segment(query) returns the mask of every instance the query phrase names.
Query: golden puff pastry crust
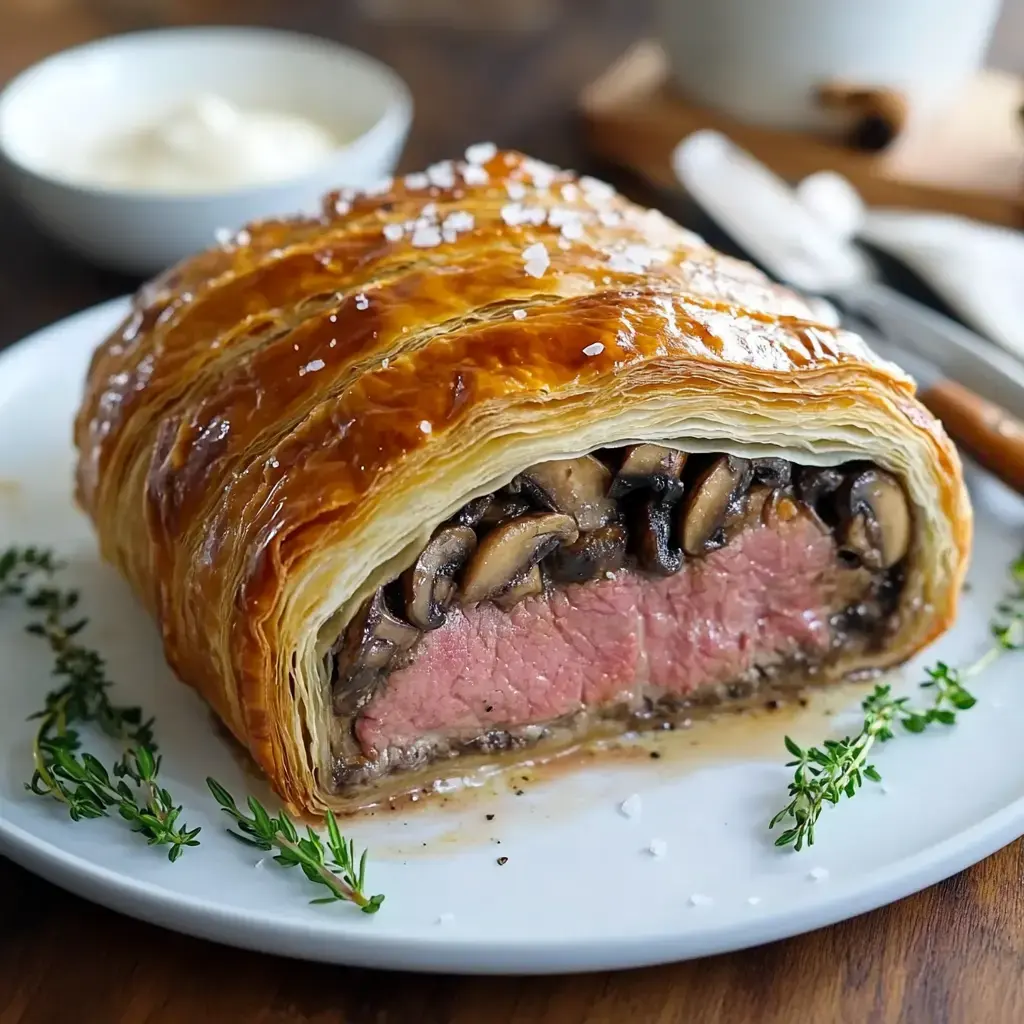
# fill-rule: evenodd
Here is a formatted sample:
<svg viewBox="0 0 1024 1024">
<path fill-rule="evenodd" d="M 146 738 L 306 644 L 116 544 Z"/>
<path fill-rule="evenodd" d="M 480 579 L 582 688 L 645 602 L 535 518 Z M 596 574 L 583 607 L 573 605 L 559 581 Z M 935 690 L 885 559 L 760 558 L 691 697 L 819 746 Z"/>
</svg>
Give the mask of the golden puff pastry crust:
<svg viewBox="0 0 1024 1024">
<path fill-rule="evenodd" d="M 367 596 L 410 564 L 436 527 L 472 497 L 491 491 L 534 463 L 630 442 L 657 441 L 689 450 L 783 456 L 811 466 L 867 459 L 899 477 L 911 502 L 914 526 L 897 628 L 883 649 L 863 661 L 872 668 L 899 663 L 939 634 L 953 621 L 970 542 L 971 514 L 956 451 L 900 369 L 875 357 L 857 336 L 815 323 L 803 301 L 655 212 L 633 206 L 601 182 L 564 173 L 525 156 L 477 147 L 472 162 L 447 162 L 368 191 L 329 194 L 318 218 L 255 223 L 221 246 L 185 261 L 141 289 L 127 319 L 95 352 L 75 429 L 78 499 L 95 523 L 104 556 L 117 566 L 158 621 L 172 669 L 210 703 L 291 807 L 314 814 L 337 803 L 330 782 L 333 722 L 324 653 Z"/>
</svg>

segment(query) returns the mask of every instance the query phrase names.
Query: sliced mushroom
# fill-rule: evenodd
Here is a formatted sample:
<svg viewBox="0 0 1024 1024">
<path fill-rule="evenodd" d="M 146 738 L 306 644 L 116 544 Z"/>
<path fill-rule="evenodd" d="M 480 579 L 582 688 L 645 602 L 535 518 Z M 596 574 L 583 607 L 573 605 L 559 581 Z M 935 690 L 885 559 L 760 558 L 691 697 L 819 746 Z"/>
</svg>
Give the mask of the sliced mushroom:
<svg viewBox="0 0 1024 1024">
<path fill-rule="evenodd" d="M 689 555 L 699 555 L 705 553 L 723 524 L 732 503 L 746 492 L 752 477 L 752 470 L 749 460 L 724 454 L 714 461 L 692 487 L 682 510 L 682 548 Z"/>
<path fill-rule="evenodd" d="M 492 500 L 476 525 L 485 528 L 490 528 L 519 517 L 532 511 L 532 506 L 525 498 L 512 496 L 496 496 Z"/>
<path fill-rule="evenodd" d="M 906 495 L 897 479 L 883 470 L 872 468 L 863 471 L 851 479 L 840 496 L 840 542 L 846 550 L 853 552 L 867 568 L 878 570 L 890 568 L 904 557 L 909 547 L 911 532 L 911 519 Z"/>
<path fill-rule="evenodd" d="M 608 467 L 592 456 L 587 455 L 576 459 L 555 460 L 538 464 L 521 474 L 517 479 L 522 490 L 543 507 L 573 517 L 581 530 L 588 531 L 604 526 L 617 517 L 617 507 L 615 501 L 607 496 L 612 480 L 612 475 Z"/>
<path fill-rule="evenodd" d="M 497 597 L 493 598 L 495 603 L 506 610 L 528 597 L 544 593 L 543 577 L 539 566 L 535 565 L 523 575 L 521 579 L 515 582 Z"/>
<path fill-rule="evenodd" d="M 351 709 L 354 703 L 364 702 L 373 691 L 382 674 L 396 655 L 410 649 L 421 634 L 419 630 L 395 616 L 386 605 L 382 589 L 378 589 L 372 597 L 365 602 L 347 628 L 336 653 L 335 705 L 337 709 Z"/>
<path fill-rule="evenodd" d="M 655 444 L 640 444 L 628 448 L 625 458 L 608 492 L 610 497 L 619 498 L 640 488 L 648 488 L 659 494 L 674 492 L 677 498 L 682 493 L 680 478 L 687 458 L 686 453 Z"/>
<path fill-rule="evenodd" d="M 802 501 L 815 509 L 823 499 L 837 490 L 844 480 L 844 475 L 841 470 L 835 467 L 800 467 L 797 476 L 797 491 Z"/>
<path fill-rule="evenodd" d="M 415 563 L 402 577 L 407 616 L 412 624 L 424 630 L 434 630 L 444 623 L 446 610 L 455 592 L 453 577 L 467 562 L 477 546 L 477 539 L 472 527 L 454 525 L 441 528 L 426 546 Z"/>
<path fill-rule="evenodd" d="M 453 519 L 457 524 L 471 527 L 476 525 L 480 522 L 491 507 L 494 495 L 488 494 L 472 500 L 462 507 Z"/>
<path fill-rule="evenodd" d="M 781 488 L 786 487 L 791 483 L 792 467 L 790 462 L 784 459 L 775 457 L 754 458 L 751 463 L 754 480 L 772 487 Z"/>
<path fill-rule="evenodd" d="M 683 567 L 683 552 L 671 544 L 673 503 L 666 502 L 657 497 L 652 497 L 642 504 L 638 511 L 636 550 L 641 567 L 651 573 L 663 576 L 673 575 Z"/>
<path fill-rule="evenodd" d="M 522 516 L 498 527 L 483 538 L 468 565 L 461 586 L 463 600 L 468 604 L 498 597 L 560 544 L 574 542 L 580 533 L 571 516 L 558 513 L 539 513 Z"/>
<path fill-rule="evenodd" d="M 574 543 L 561 545 L 551 556 L 550 569 L 552 580 L 563 583 L 577 583 L 599 578 L 622 567 L 625 560 L 628 537 L 626 529 L 619 525 L 610 525 L 581 535 Z"/>
</svg>

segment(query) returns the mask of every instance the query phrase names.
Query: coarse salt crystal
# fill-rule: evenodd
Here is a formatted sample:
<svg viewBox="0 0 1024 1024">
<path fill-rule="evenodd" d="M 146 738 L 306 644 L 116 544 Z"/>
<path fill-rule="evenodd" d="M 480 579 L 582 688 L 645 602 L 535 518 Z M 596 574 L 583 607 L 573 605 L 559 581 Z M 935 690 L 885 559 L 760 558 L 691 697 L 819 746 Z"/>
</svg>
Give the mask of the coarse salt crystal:
<svg viewBox="0 0 1024 1024">
<path fill-rule="evenodd" d="M 691 907 L 711 906 L 714 902 L 713 898 L 704 894 L 694 893 L 689 897 L 688 902 Z"/>
<path fill-rule="evenodd" d="M 506 184 L 506 191 L 509 197 L 514 200 L 522 200 L 525 196 L 527 191 L 525 186 L 522 182 L 516 181 L 511 181 Z"/>
<path fill-rule="evenodd" d="M 574 184 L 568 183 L 563 185 L 560 191 L 562 198 L 567 202 L 572 202 L 579 198 L 579 188 Z"/>
<path fill-rule="evenodd" d="M 462 170 L 462 176 L 465 182 L 470 185 L 486 185 L 489 181 L 489 175 L 485 168 L 481 166 L 473 164 L 469 164 Z"/>
<path fill-rule="evenodd" d="M 455 919 L 454 913 L 450 912 L 442 912 L 437 918 L 435 922 L 438 925 L 444 925 L 452 923 Z"/>
<path fill-rule="evenodd" d="M 383 234 L 386 239 L 393 242 L 400 240 L 403 237 L 405 230 L 402 224 L 398 223 L 389 223 L 384 226 L 383 230 Z"/>
<path fill-rule="evenodd" d="M 572 243 L 566 238 L 560 237 L 557 242 L 559 249 L 567 251 L 572 248 Z"/>
<path fill-rule="evenodd" d="M 655 858 L 664 858 L 668 851 L 667 842 L 661 839 L 652 839 L 649 844 L 647 850 Z"/>
<path fill-rule="evenodd" d="M 429 221 L 435 219 L 437 214 L 437 204 L 433 202 L 429 202 L 420 210 L 420 217 L 425 218 Z"/>
<path fill-rule="evenodd" d="M 334 208 L 336 214 L 340 216 L 346 216 L 351 210 L 352 205 L 350 201 L 342 199 L 338 199 L 335 203 Z"/>
<path fill-rule="evenodd" d="M 385 194 L 392 189 L 394 182 L 392 177 L 385 177 L 369 187 L 365 191 L 365 196 L 377 196 Z M 339 212 L 348 212 L 344 211 L 339 210 Z"/>
<path fill-rule="evenodd" d="M 531 158 L 526 158 L 522 164 L 522 168 L 531 178 L 535 186 L 539 189 L 546 189 L 555 179 L 557 172 L 555 168 L 538 160 Z"/>
<path fill-rule="evenodd" d="M 542 277 L 550 264 L 550 259 L 546 248 L 543 243 L 538 242 L 526 248 L 522 254 L 525 264 L 525 272 L 532 277 Z"/>
<path fill-rule="evenodd" d="M 473 214 L 467 211 L 454 211 L 445 218 L 441 228 L 455 232 L 469 231 L 474 229 L 475 223 L 475 219 Z"/>
<path fill-rule="evenodd" d="M 360 293 L 355 296 L 355 305 L 357 310 L 364 310 L 368 308 L 369 302 L 364 293 Z"/>
<path fill-rule="evenodd" d="M 521 309 L 515 309 L 512 314 L 513 318 L 520 321 L 527 319 L 527 314 L 525 310 Z"/>
<path fill-rule="evenodd" d="M 757 905 L 761 902 L 761 897 L 757 896 L 751 896 L 747 898 L 747 903 L 752 906 Z"/>
<path fill-rule="evenodd" d="M 440 188 L 450 188 L 455 185 L 454 166 L 451 161 L 442 161 L 427 168 L 426 174 L 430 183 Z"/>
<path fill-rule="evenodd" d="M 595 199 L 601 200 L 613 197 L 615 193 L 614 188 L 607 183 L 590 176 L 582 176 L 579 180 L 579 185 L 588 200 Z"/>
<path fill-rule="evenodd" d="M 503 205 L 499 212 L 499 214 L 503 222 L 510 226 L 516 226 L 522 223 L 523 208 L 520 203 L 516 202 Z"/>
<path fill-rule="evenodd" d="M 620 214 L 614 211 L 599 211 L 598 218 L 601 224 L 605 226 L 615 226 L 621 223 L 621 218 Z"/>
<path fill-rule="evenodd" d="M 469 164 L 483 164 L 488 162 L 498 153 L 497 146 L 492 142 L 481 142 L 469 146 L 465 151 L 465 158 Z"/>
<path fill-rule="evenodd" d="M 441 233 L 437 226 L 433 225 L 420 225 L 415 228 L 411 239 L 411 243 L 414 247 L 427 248 L 439 245 L 442 240 Z"/>
<path fill-rule="evenodd" d="M 316 359 L 311 361 L 299 369 L 299 376 L 303 376 L 307 373 L 316 372 L 324 368 L 325 364 L 324 360 L 320 359 Z"/>
<path fill-rule="evenodd" d="M 818 882 L 827 880 L 829 876 L 829 872 L 826 868 L 818 866 L 812 869 L 808 874 L 808 880 Z"/>
<path fill-rule="evenodd" d="M 589 357 L 597 356 L 604 351 L 604 343 L 596 342 L 587 346 L 582 349 L 583 354 Z"/>
<path fill-rule="evenodd" d="M 330 343 L 329 344 L 329 348 L 335 348 L 337 344 L 337 339 L 331 339 Z"/>
<path fill-rule="evenodd" d="M 427 188 L 430 184 L 430 180 L 426 174 L 421 172 L 414 172 L 405 176 L 404 181 L 405 187 L 409 190 L 422 190 Z"/>
<path fill-rule="evenodd" d="M 334 323 L 338 322 L 337 321 L 337 315 L 333 313 L 328 317 L 329 322 Z"/>
<path fill-rule="evenodd" d="M 584 232 L 582 223 L 579 221 L 573 221 L 562 225 L 560 234 L 567 240 L 576 240 L 582 238 Z"/>
<path fill-rule="evenodd" d="M 642 801 L 639 794 L 634 793 L 619 804 L 619 810 L 622 815 L 627 818 L 638 818 L 642 811 Z"/>
<path fill-rule="evenodd" d="M 236 233 L 234 241 L 237 246 L 241 246 L 248 245 L 251 241 L 251 236 L 249 231 L 243 228 Z"/>
<path fill-rule="evenodd" d="M 385 357 L 381 362 L 381 367 L 386 370 L 388 367 L 390 362 L 389 358 Z"/>
<path fill-rule="evenodd" d="M 615 580 L 615 573 L 609 570 L 605 572 L 605 578 L 611 580 Z"/>
<path fill-rule="evenodd" d="M 232 236 L 232 231 L 228 228 L 224 227 L 220 227 L 215 230 L 214 235 L 215 242 L 221 246 L 225 246 L 230 243 Z"/>
<path fill-rule="evenodd" d="M 419 424 L 419 428 L 422 433 L 426 434 L 430 434 L 432 431 L 432 424 L 426 420 L 422 420 Z"/>
</svg>

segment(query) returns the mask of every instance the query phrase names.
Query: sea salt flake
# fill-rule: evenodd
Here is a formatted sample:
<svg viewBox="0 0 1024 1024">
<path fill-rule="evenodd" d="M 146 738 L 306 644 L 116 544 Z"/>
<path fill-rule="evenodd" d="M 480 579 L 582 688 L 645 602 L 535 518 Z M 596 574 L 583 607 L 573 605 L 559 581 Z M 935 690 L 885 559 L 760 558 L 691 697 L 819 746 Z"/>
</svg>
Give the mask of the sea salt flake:
<svg viewBox="0 0 1024 1024">
<path fill-rule="evenodd" d="M 556 168 L 533 158 L 526 158 L 522 163 L 523 171 L 530 176 L 535 187 L 539 189 L 547 189 L 554 180 L 557 174 Z"/>
<path fill-rule="evenodd" d="M 510 226 L 517 226 L 522 223 L 523 208 L 520 203 L 516 202 L 503 205 L 499 212 L 500 217 L 504 223 Z"/>
<path fill-rule="evenodd" d="M 426 420 L 422 420 L 419 424 L 419 428 L 422 433 L 426 434 L 430 434 L 432 431 L 432 424 Z"/>
<path fill-rule="evenodd" d="M 663 858 L 667 855 L 668 849 L 667 842 L 661 839 L 652 839 L 649 844 L 647 850 L 651 856 L 658 859 Z"/>
<path fill-rule="evenodd" d="M 463 169 L 462 174 L 464 181 L 469 185 L 486 185 L 490 180 L 489 175 L 485 168 L 474 164 L 469 164 Z"/>
<path fill-rule="evenodd" d="M 525 272 L 532 277 L 542 277 L 550 265 L 550 259 L 546 248 L 543 243 L 538 242 L 526 248 L 522 254 L 525 264 Z"/>
<path fill-rule="evenodd" d="M 829 872 L 826 868 L 818 866 L 812 869 L 808 874 L 808 880 L 818 882 L 827 880 L 829 876 Z"/>
<path fill-rule="evenodd" d="M 426 173 L 419 172 L 414 172 L 405 176 L 404 180 L 404 184 L 407 189 L 414 191 L 426 189 L 430 185 L 430 180 Z"/>
<path fill-rule="evenodd" d="M 473 214 L 467 211 L 454 211 L 447 216 L 442 223 L 442 228 L 448 230 L 455 232 L 461 232 L 473 230 L 475 226 L 475 219 Z"/>
<path fill-rule="evenodd" d="M 360 293 L 355 296 L 355 305 L 357 310 L 363 310 L 367 309 L 369 305 L 369 301 L 364 293 Z"/>
<path fill-rule="evenodd" d="M 384 226 L 383 231 L 383 236 L 389 241 L 395 242 L 400 240 L 405 233 L 405 229 L 401 223 L 389 223 Z"/>
<path fill-rule="evenodd" d="M 579 180 L 579 185 L 588 200 L 602 200 L 610 198 L 615 195 L 615 191 L 613 187 L 607 183 L 590 176 L 582 176 Z"/>
<path fill-rule="evenodd" d="M 642 811 L 642 801 L 639 794 L 633 793 L 619 805 L 619 810 L 622 815 L 627 818 L 639 818 Z"/>
<path fill-rule="evenodd" d="M 596 342 L 587 346 L 582 349 L 583 354 L 589 357 L 593 357 L 599 355 L 604 351 L 604 343 Z"/>
<path fill-rule="evenodd" d="M 506 192 L 510 199 L 517 200 L 522 200 L 526 195 L 526 187 L 522 182 L 516 181 L 511 181 L 506 183 Z"/>
<path fill-rule="evenodd" d="M 455 919 L 455 915 L 451 912 L 443 912 L 436 918 L 435 924 L 441 926 L 452 923 Z"/>
<path fill-rule="evenodd" d="M 426 174 L 430 183 L 440 188 L 451 188 L 455 186 L 454 166 L 451 161 L 442 161 L 427 168 Z"/>
<path fill-rule="evenodd" d="M 513 318 L 520 321 L 527 319 L 527 314 L 525 310 L 521 309 L 515 309 L 512 314 Z"/>
<path fill-rule="evenodd" d="M 484 164 L 490 161 L 498 153 L 497 146 L 492 142 L 481 142 L 469 146 L 465 151 L 465 158 L 468 163 L 476 165 Z"/>
<path fill-rule="evenodd" d="M 423 248 L 428 248 L 436 246 L 440 244 L 442 240 L 440 232 L 436 225 L 425 224 L 416 226 L 411 239 L 411 243 L 414 247 Z"/>
<path fill-rule="evenodd" d="M 320 359 L 316 359 L 311 361 L 299 369 L 299 376 L 303 376 L 308 373 L 316 372 L 324 368 L 325 364 L 324 360 Z"/>
<path fill-rule="evenodd" d="M 712 897 L 703 894 L 695 893 L 689 897 L 688 902 L 690 906 L 694 907 L 709 906 L 713 905 L 714 901 Z"/>
</svg>

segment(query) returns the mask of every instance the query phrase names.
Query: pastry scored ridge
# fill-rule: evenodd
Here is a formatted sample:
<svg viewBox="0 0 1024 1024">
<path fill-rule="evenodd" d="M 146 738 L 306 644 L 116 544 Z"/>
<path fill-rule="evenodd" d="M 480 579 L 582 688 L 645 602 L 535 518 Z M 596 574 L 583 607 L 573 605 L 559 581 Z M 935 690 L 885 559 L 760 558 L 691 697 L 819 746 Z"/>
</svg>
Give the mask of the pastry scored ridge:
<svg viewBox="0 0 1024 1024">
<path fill-rule="evenodd" d="M 549 638 L 579 619 L 576 597 L 630 586 L 630 601 L 654 622 L 708 591 L 734 555 L 754 574 L 801 561 L 803 550 L 850 554 L 852 521 L 878 532 L 858 494 L 897 482 L 909 522 L 897 565 L 866 559 L 823 587 L 819 563 L 805 565 L 806 591 L 830 603 L 816 635 L 796 640 L 771 665 L 801 682 L 899 663 L 943 631 L 953 619 L 970 541 L 971 515 L 956 451 L 897 368 L 876 358 L 857 336 L 815 323 L 803 301 L 664 218 L 630 204 L 605 185 L 512 153 L 497 153 L 480 163 L 444 163 L 369 192 L 328 195 L 319 218 L 263 222 L 172 269 L 139 291 L 129 317 L 94 355 L 76 427 L 78 499 L 96 525 L 102 548 L 159 622 L 171 668 L 206 698 L 293 808 L 311 812 L 363 802 L 366 794 L 445 774 L 451 756 L 579 738 L 595 723 L 563 695 L 518 700 L 535 682 L 504 681 L 500 707 L 515 716 L 470 736 L 463 704 L 436 689 L 443 667 L 515 636 L 543 624 Z M 492 551 L 498 500 L 517 506 L 542 553 L 499 593 L 479 589 L 463 611 L 458 589 L 474 571 L 465 551 L 442 569 L 444 591 L 431 592 L 444 626 L 410 641 L 400 591 L 438 527 L 458 516 L 469 548 Z M 560 515 L 560 503 L 521 483 L 532 466 L 596 453 L 578 467 L 624 492 L 599 523 L 615 553 L 609 581 L 558 582 L 558 565 L 590 535 L 581 520 L 536 525 L 528 516 Z M 624 728 L 670 719 L 688 704 L 685 684 L 649 682 L 673 671 L 643 651 L 616 682 L 595 661 L 576 703 L 592 690 Z M 680 551 L 685 516 L 717 464 L 734 486 L 705 556 Z M 658 477 L 662 504 L 632 494 L 621 481 L 628 452 L 645 443 L 690 454 L 685 466 Z M 835 619 L 843 586 L 855 608 L 869 593 L 880 611 L 846 648 Z M 653 521 L 683 567 L 652 567 L 642 541 Z M 806 498 L 815 467 L 843 466 L 817 508 Z M 483 495 L 496 495 L 486 530 L 465 509 Z M 459 719 L 457 741 L 436 735 L 442 704 Z M 555 656 L 556 690 L 578 668 L 572 651 Z M 771 619 L 770 586 L 763 592 L 749 622 Z M 396 636 L 380 634 L 380 608 L 399 621 Z M 741 651 L 732 666 L 748 679 L 758 667 Z M 774 553 L 763 522 L 792 539 Z M 558 711 L 550 728 L 529 717 L 545 707 Z M 401 751 L 379 747 L 420 726 Z M 644 677 L 632 691 L 623 682 L 642 660 Z M 765 471 L 770 459 L 787 465 L 784 481 Z M 727 626 L 704 611 L 709 637 Z"/>
</svg>

